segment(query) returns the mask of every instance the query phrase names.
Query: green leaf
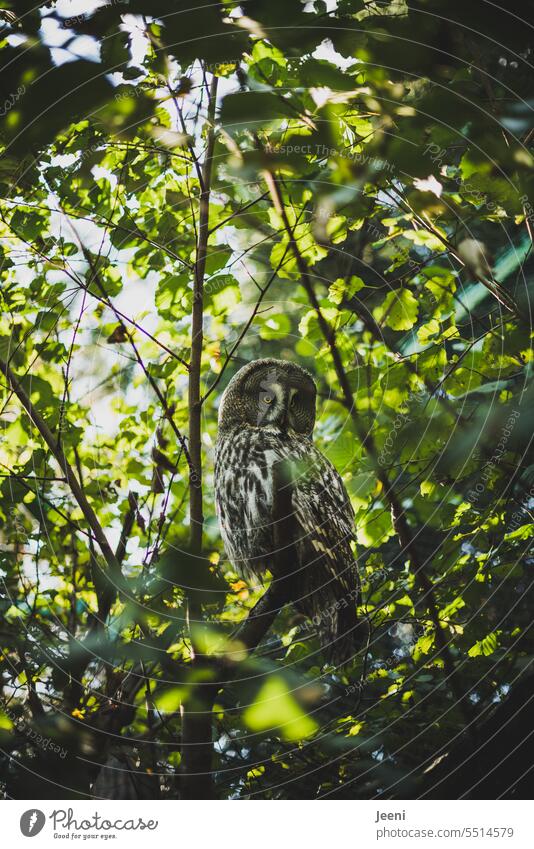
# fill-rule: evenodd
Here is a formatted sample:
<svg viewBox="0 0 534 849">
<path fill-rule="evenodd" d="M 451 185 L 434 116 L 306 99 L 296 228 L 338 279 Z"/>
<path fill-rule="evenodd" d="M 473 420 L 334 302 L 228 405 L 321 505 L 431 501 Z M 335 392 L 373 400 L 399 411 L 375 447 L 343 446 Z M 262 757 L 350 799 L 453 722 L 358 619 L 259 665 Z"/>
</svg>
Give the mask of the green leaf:
<svg viewBox="0 0 534 849">
<path fill-rule="evenodd" d="M 364 281 L 359 277 L 354 276 L 346 280 L 340 277 L 330 285 L 329 290 L 328 297 L 331 302 L 339 305 L 344 300 L 350 300 L 355 293 L 365 286 Z"/>
<path fill-rule="evenodd" d="M 288 335 L 291 329 L 291 322 L 287 315 L 283 314 L 276 315 L 269 315 L 262 324 L 259 331 L 261 339 L 270 340 L 284 338 Z"/>
<path fill-rule="evenodd" d="M 492 632 L 482 639 L 483 640 L 478 641 L 469 649 L 468 654 L 470 657 L 489 656 L 495 652 L 499 644 L 498 637 L 496 632 Z"/>
<path fill-rule="evenodd" d="M 220 115 L 220 120 L 225 127 L 231 130 L 244 130 L 251 126 L 255 128 L 261 124 L 276 120 L 281 120 L 288 117 L 294 117 L 298 113 L 291 106 L 290 99 L 286 99 L 281 92 L 277 94 L 269 92 L 252 91 L 236 94 L 229 94 L 223 99 Z"/>
<path fill-rule="evenodd" d="M 377 321 L 385 324 L 393 329 L 398 331 L 411 329 L 417 320 L 419 307 L 416 299 L 409 289 L 402 289 L 388 293 L 381 306 L 373 309 L 373 316 Z"/>
<path fill-rule="evenodd" d="M 357 519 L 357 541 L 362 545 L 368 547 L 380 546 L 393 536 L 394 532 L 391 521 L 390 511 L 385 508 L 371 510 Z"/>
<path fill-rule="evenodd" d="M 186 688 L 174 686 L 157 692 L 154 698 L 155 705 L 159 712 L 164 713 L 173 713 L 178 711 L 186 696 L 187 692 Z"/>
<path fill-rule="evenodd" d="M 175 318 L 182 312 L 182 298 L 192 291 L 187 289 L 188 277 L 185 273 L 178 275 L 172 275 L 162 278 L 158 285 L 155 296 L 155 303 L 159 313 L 164 317 Z"/>
<path fill-rule="evenodd" d="M 254 701 L 243 713 L 243 719 L 251 730 L 258 732 L 278 732 L 285 741 L 298 741 L 311 736 L 318 730 L 318 724 L 304 712 L 290 690 L 284 678 L 278 675 L 271 675 L 267 681 L 263 684 Z"/>
</svg>

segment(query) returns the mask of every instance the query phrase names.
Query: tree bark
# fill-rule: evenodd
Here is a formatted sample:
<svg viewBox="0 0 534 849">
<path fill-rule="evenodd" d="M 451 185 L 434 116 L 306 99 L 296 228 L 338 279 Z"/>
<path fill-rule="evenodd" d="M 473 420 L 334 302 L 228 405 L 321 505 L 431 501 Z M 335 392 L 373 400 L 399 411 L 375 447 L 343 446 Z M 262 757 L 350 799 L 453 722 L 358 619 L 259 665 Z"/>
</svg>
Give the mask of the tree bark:
<svg viewBox="0 0 534 849">
<path fill-rule="evenodd" d="M 203 339 L 204 280 L 208 245 L 209 227 L 209 209 L 215 135 L 214 125 L 217 91 L 217 78 L 213 77 L 210 89 L 207 120 L 208 124 L 207 147 L 202 169 L 202 185 L 199 206 L 199 218 L 198 237 L 193 286 L 193 299 L 191 321 L 191 354 L 188 391 L 189 421 L 189 449 L 192 466 L 190 473 L 190 539 L 192 554 L 200 555 L 202 548 L 203 518 L 202 491 L 201 420 L 202 405 L 200 388 Z"/>
<path fill-rule="evenodd" d="M 189 414 L 189 454 L 191 462 L 189 477 L 190 491 L 190 549 L 193 556 L 201 557 L 202 548 L 203 522 L 201 430 L 202 403 L 201 398 L 201 367 L 203 344 L 204 281 L 209 235 L 209 209 L 215 133 L 214 123 L 217 93 L 217 79 L 214 75 L 210 87 L 207 119 L 208 125 L 207 146 L 202 168 L 200 184 L 199 219 L 197 246 L 193 285 L 193 299 L 191 319 L 191 357 L 189 367 L 188 400 Z M 192 686 L 187 702 L 182 707 L 181 791 L 183 798 L 213 798 L 212 761 L 212 708 L 215 695 L 213 688 L 200 685 Z M 188 621 L 190 625 L 201 618 L 201 606 L 188 601 Z M 196 656 L 194 632 L 190 634 L 193 654 L 191 666 L 200 671 L 200 658 Z"/>
</svg>

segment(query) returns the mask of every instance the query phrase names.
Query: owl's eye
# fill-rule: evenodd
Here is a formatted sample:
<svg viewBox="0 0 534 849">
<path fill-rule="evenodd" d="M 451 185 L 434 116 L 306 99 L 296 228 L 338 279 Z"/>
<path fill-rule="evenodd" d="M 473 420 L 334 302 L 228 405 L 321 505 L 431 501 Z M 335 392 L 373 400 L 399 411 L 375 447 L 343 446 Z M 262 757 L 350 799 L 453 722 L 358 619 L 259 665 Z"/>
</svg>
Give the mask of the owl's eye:
<svg viewBox="0 0 534 849">
<path fill-rule="evenodd" d="M 270 404 L 274 401 L 274 397 L 273 395 L 265 394 L 262 399 L 264 403 L 269 404 Z"/>
</svg>

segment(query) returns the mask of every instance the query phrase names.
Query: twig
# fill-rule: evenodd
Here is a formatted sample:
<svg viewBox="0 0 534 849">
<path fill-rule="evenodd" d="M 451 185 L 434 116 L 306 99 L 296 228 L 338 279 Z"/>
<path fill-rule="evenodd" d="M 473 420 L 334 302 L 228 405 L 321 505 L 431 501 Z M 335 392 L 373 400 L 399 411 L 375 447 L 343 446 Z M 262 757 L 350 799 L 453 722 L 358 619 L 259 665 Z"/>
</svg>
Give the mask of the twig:
<svg viewBox="0 0 534 849">
<path fill-rule="evenodd" d="M 252 312 L 234 344 L 230 350 L 220 371 L 212 384 L 201 399 L 201 404 L 203 404 L 216 388 L 233 356 L 240 345 L 257 315 L 262 302 L 273 281 L 276 277 L 285 260 L 285 258 L 289 250 L 289 244 L 285 250 L 281 258 L 264 287 L 260 289 L 260 295 Z"/>
</svg>

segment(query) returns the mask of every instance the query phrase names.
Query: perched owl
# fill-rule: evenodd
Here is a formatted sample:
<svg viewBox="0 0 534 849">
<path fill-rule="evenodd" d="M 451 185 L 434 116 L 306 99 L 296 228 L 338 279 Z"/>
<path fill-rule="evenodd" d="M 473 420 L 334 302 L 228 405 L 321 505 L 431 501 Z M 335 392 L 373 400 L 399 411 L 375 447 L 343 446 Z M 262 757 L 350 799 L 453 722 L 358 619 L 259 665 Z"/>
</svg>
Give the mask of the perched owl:
<svg viewBox="0 0 534 849">
<path fill-rule="evenodd" d="M 260 581 L 267 568 L 277 578 L 274 554 L 273 509 L 275 471 L 282 464 L 291 466 L 291 508 L 296 529 L 292 549 L 297 554 L 292 585 L 296 587 L 292 601 L 297 610 L 313 621 L 317 628 L 325 655 L 330 662 L 338 664 L 349 661 L 362 644 L 362 627 L 358 622 L 359 580 L 351 544 L 354 538 L 354 514 L 342 480 L 332 465 L 313 444 L 312 437 L 315 421 L 316 391 L 314 380 L 306 370 L 294 363 L 272 359 L 261 359 L 247 364 L 232 378 L 220 401 L 215 464 L 215 486 L 216 506 L 226 553 L 236 570 L 250 580 Z"/>
</svg>

